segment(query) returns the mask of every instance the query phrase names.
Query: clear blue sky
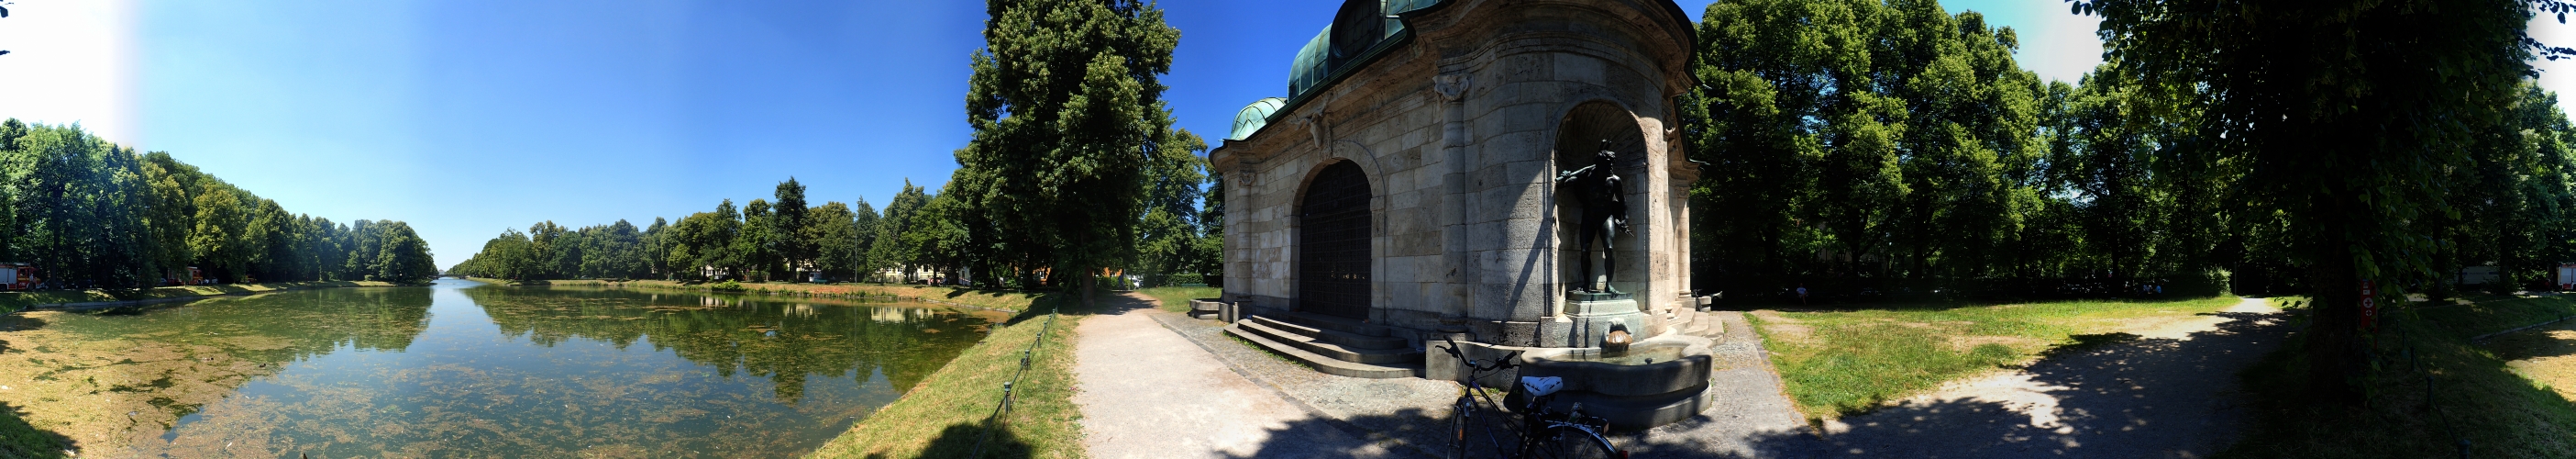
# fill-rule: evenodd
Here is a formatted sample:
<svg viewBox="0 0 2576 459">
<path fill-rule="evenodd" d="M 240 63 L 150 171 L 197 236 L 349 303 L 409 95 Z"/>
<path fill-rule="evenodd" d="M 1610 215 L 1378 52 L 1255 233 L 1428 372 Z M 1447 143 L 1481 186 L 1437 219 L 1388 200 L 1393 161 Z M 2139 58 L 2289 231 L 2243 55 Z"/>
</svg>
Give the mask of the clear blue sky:
<svg viewBox="0 0 2576 459">
<path fill-rule="evenodd" d="M 578 227 L 626 219 L 637 224 L 712 209 L 719 200 L 768 197 L 776 183 L 792 175 L 807 185 L 810 202 L 866 200 L 881 207 L 906 179 L 935 190 L 955 166 L 951 153 L 968 139 L 962 108 L 968 56 L 981 45 L 982 1 L 553 1 L 427 0 L 198 2 L 146 0 L 22 0 L 0 24 L 0 74 L 0 115 L 53 123 L 80 122 L 120 143 L 167 152 L 295 211 L 346 222 L 358 218 L 407 220 L 430 241 L 442 268 L 462 261 L 496 233 L 545 220 Z M 1224 136 L 1236 109 L 1260 97 L 1283 95 L 1289 58 L 1331 17 L 1339 1 L 1171 0 L 1160 4 L 1183 36 L 1166 96 L 1184 127 L 1212 139 Z M 1976 9 L 2023 32 L 2023 64 L 2050 78 L 2070 80 L 2099 60 L 2092 24 L 2055 0 L 1945 1 L 1952 11 Z M 1683 1 L 1695 20 L 1708 1 Z"/>
</svg>

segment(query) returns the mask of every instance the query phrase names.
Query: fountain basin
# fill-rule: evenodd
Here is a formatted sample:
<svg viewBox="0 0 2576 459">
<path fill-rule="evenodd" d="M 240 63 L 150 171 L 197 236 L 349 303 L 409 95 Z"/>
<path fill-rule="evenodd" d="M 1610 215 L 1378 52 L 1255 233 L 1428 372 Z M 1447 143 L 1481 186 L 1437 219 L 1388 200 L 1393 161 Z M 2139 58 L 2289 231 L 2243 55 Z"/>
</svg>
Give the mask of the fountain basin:
<svg viewBox="0 0 2576 459">
<path fill-rule="evenodd" d="M 1554 376 L 1564 379 L 1564 387 L 1552 401 L 1550 409 L 1565 410 L 1580 402 L 1585 414 L 1604 418 L 1616 429 L 1627 430 L 1650 428 L 1690 418 L 1713 405 L 1707 388 L 1714 363 L 1709 339 L 1679 334 L 1667 334 L 1636 343 L 1625 353 L 1604 353 L 1601 348 L 1529 348 L 1522 355 L 1519 376 Z M 1507 403 L 1518 406 L 1522 396 L 1515 392 Z"/>
<path fill-rule="evenodd" d="M 1700 389 L 1708 383 L 1712 358 L 1706 346 L 1660 337 L 1635 345 L 1625 354 L 1605 354 L 1598 348 L 1534 348 L 1523 354 L 1522 376 L 1553 376 L 1564 378 L 1567 390 L 1579 390 L 1614 396 L 1653 396 Z"/>
</svg>

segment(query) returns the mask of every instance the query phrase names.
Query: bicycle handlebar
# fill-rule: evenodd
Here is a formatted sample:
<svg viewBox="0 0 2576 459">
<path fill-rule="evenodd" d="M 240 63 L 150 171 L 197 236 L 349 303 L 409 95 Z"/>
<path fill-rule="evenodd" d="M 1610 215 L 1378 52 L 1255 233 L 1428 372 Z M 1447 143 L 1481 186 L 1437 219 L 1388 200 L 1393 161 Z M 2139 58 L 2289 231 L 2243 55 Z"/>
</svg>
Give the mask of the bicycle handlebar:
<svg viewBox="0 0 2576 459">
<path fill-rule="evenodd" d="M 1518 366 L 1511 361 L 1522 351 L 1513 351 L 1489 363 L 1479 364 L 1480 359 L 1470 359 L 1464 356 L 1462 352 L 1458 350 L 1458 345 L 1452 337 L 1442 337 L 1449 345 L 1441 348 L 1446 352 L 1464 363 L 1472 370 L 1476 372 L 1486 372 L 1512 368 Z"/>
</svg>

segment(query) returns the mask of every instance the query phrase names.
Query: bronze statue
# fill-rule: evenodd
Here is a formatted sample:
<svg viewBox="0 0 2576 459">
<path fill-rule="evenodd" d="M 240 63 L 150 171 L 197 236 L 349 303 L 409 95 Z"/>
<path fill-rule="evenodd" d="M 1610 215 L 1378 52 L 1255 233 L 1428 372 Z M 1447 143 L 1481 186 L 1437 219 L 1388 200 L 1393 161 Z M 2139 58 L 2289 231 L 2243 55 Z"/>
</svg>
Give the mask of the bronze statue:
<svg viewBox="0 0 2576 459">
<path fill-rule="evenodd" d="M 1617 293 L 1607 282 L 1615 279 L 1616 266 L 1613 239 L 1617 233 L 1630 233 L 1624 196 L 1623 179 L 1613 172 L 1616 153 L 1609 149 L 1610 140 L 1602 140 L 1602 149 L 1596 153 L 1594 164 L 1570 171 L 1562 171 L 1554 182 L 1571 187 L 1570 192 L 1580 198 L 1583 206 L 1579 222 L 1577 245 L 1583 249 L 1582 260 L 1579 264 L 1583 286 L 1579 291 Z M 1603 256 L 1603 281 L 1595 288 L 1589 262 L 1592 244 L 1597 235 Z"/>
</svg>

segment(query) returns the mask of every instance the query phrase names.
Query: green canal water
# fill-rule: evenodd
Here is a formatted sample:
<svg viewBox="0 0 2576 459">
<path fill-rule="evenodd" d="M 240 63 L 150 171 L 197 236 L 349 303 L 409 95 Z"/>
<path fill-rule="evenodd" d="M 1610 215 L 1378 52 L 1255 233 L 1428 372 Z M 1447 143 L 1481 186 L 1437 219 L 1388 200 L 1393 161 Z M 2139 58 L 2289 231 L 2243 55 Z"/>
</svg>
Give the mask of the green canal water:
<svg viewBox="0 0 2576 459">
<path fill-rule="evenodd" d="M 0 384 L 0 401 L 22 411 L 29 422 L 65 436 L 86 452 L 147 456 L 225 456 L 778 457 L 808 452 L 894 399 L 981 338 L 996 316 L 910 303 L 862 303 L 755 296 L 722 296 L 614 289 L 498 286 L 442 279 L 433 287 L 309 290 L 104 313 L 35 313 L 17 319 L 0 332 Z"/>
</svg>

